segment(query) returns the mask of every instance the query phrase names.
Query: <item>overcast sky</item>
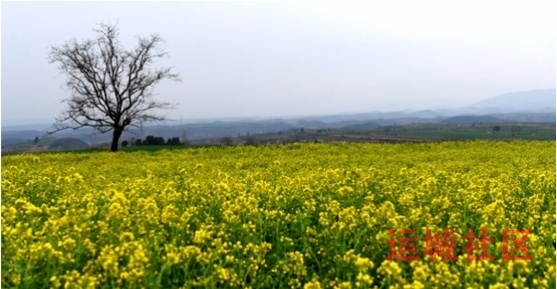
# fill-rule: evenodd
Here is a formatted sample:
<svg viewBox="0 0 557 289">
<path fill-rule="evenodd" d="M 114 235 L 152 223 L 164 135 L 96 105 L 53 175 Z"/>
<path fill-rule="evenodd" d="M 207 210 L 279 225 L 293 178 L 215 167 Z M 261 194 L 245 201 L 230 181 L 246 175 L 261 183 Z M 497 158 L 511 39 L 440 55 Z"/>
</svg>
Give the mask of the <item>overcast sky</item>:
<svg viewBox="0 0 557 289">
<path fill-rule="evenodd" d="M 50 46 L 62 44 L 72 38 L 87 39 L 96 37 L 93 29 L 100 23 L 119 23 L 121 39 L 126 48 L 134 48 L 135 36 L 158 33 L 166 40 L 165 47 L 171 56 L 159 64 L 174 66 L 183 82 L 165 82 L 156 87 L 156 98 L 179 103 L 176 109 L 167 112 L 168 117 L 178 119 L 229 117 L 267 117 L 434 108 L 464 106 L 503 93 L 528 90 L 554 88 L 556 80 L 556 1 L 467 1 L 453 1 L 295 2 L 1 2 L 1 94 L 2 124 L 27 123 L 54 119 L 64 107 L 60 102 L 69 95 L 62 85 L 65 79 L 47 59 Z"/>
</svg>

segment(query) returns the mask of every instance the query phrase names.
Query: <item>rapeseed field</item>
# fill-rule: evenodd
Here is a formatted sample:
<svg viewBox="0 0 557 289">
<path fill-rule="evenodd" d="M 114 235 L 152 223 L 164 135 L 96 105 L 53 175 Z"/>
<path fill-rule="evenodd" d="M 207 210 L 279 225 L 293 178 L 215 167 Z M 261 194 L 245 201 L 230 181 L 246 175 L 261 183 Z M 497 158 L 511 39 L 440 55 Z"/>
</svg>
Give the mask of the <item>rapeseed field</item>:
<svg viewBox="0 0 557 289">
<path fill-rule="evenodd" d="M 556 144 L 552 142 L 456 142 L 420 144 L 294 144 L 281 146 L 192 148 L 156 151 L 29 154 L 2 156 L 2 175 L 1 184 L 2 286 L 8 288 L 453 288 L 555 288 L 555 234 L 556 213 L 555 184 Z"/>
</svg>

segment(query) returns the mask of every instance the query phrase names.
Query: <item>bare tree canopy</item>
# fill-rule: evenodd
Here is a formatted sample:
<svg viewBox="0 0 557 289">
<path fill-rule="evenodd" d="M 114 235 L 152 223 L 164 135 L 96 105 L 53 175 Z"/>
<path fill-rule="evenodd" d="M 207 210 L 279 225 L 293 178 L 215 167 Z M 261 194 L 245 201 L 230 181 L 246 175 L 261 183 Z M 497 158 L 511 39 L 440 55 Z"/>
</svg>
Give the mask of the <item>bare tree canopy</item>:
<svg viewBox="0 0 557 289">
<path fill-rule="evenodd" d="M 118 140 L 125 129 L 129 126 L 139 127 L 145 122 L 163 120 L 163 116 L 155 114 L 155 110 L 172 108 L 172 104 L 153 100 L 153 87 L 164 79 L 179 81 L 178 74 L 171 72 L 172 68 L 152 68 L 153 63 L 158 59 L 168 56 L 168 53 L 159 47 L 163 40 L 157 34 L 146 37 L 138 37 L 138 44 L 135 49 L 128 51 L 123 48 L 118 39 L 118 28 L 114 25 L 101 24 L 99 28 L 95 30 L 98 34 L 98 39 L 79 42 L 74 39 L 62 45 L 52 47 L 49 57 L 50 63 L 57 63 L 59 69 L 67 78 L 66 85 L 71 92 L 71 96 L 63 101 L 68 105 L 56 122 L 52 133 L 67 129 L 78 129 L 84 127 L 90 127 L 101 133 L 113 131 L 111 151 L 118 151 Z"/>
</svg>

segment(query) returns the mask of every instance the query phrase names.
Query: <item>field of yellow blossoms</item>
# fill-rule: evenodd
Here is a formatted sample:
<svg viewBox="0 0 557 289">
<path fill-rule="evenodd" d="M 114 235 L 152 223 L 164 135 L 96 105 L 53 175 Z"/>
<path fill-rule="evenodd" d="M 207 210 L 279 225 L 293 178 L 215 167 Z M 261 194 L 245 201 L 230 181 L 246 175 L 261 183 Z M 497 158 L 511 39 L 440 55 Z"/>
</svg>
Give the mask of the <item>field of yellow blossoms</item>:
<svg viewBox="0 0 557 289">
<path fill-rule="evenodd" d="M 2 288 L 443 288 L 555 288 L 555 260 L 556 202 L 555 193 L 556 143 L 552 142 L 457 142 L 418 144 L 298 144 L 256 147 L 240 146 L 109 153 L 103 152 L 23 154 L 2 156 L 1 265 Z"/>
</svg>

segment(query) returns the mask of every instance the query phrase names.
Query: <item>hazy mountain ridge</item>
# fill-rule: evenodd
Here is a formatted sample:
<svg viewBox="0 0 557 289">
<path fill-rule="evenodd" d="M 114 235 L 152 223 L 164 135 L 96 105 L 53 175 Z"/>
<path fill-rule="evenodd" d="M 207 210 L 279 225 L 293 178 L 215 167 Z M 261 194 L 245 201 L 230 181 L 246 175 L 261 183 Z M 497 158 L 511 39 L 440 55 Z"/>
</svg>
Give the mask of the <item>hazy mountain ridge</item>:
<svg viewBox="0 0 557 289">
<path fill-rule="evenodd" d="M 551 109 L 555 110 L 556 106 L 556 89 L 549 89 L 547 90 L 538 90 L 518 92 L 504 94 L 481 101 L 469 107 L 475 109 L 486 109 L 491 108 L 502 109 L 508 112 L 513 111 L 519 112 L 536 111 Z"/>
<path fill-rule="evenodd" d="M 124 133 L 121 140 L 127 140 L 135 138 L 143 138 L 148 135 L 161 136 L 165 138 L 178 137 L 186 137 L 190 140 L 214 138 L 244 136 L 248 134 L 283 132 L 291 130 L 310 129 L 345 128 L 349 129 L 364 128 L 370 129 L 376 125 L 381 126 L 406 125 L 416 123 L 429 123 L 452 124 L 488 122 L 544 122 L 555 123 L 556 108 L 555 99 L 556 89 L 547 89 L 510 93 L 504 94 L 483 100 L 467 107 L 448 109 L 434 109 L 411 111 L 377 112 L 312 116 L 293 118 L 241 118 L 191 122 L 181 124 L 183 121 L 168 121 L 164 123 L 148 126 L 143 129 Z M 20 126 L 2 126 L 2 146 L 32 141 L 36 136 L 43 137 L 48 125 L 44 124 L 34 126 L 30 125 Z M 64 131 L 53 136 L 63 138 L 75 138 L 87 143 L 92 144 L 107 142 L 111 140 L 111 134 L 92 134 L 92 129 L 83 129 L 75 131 Z"/>
</svg>

